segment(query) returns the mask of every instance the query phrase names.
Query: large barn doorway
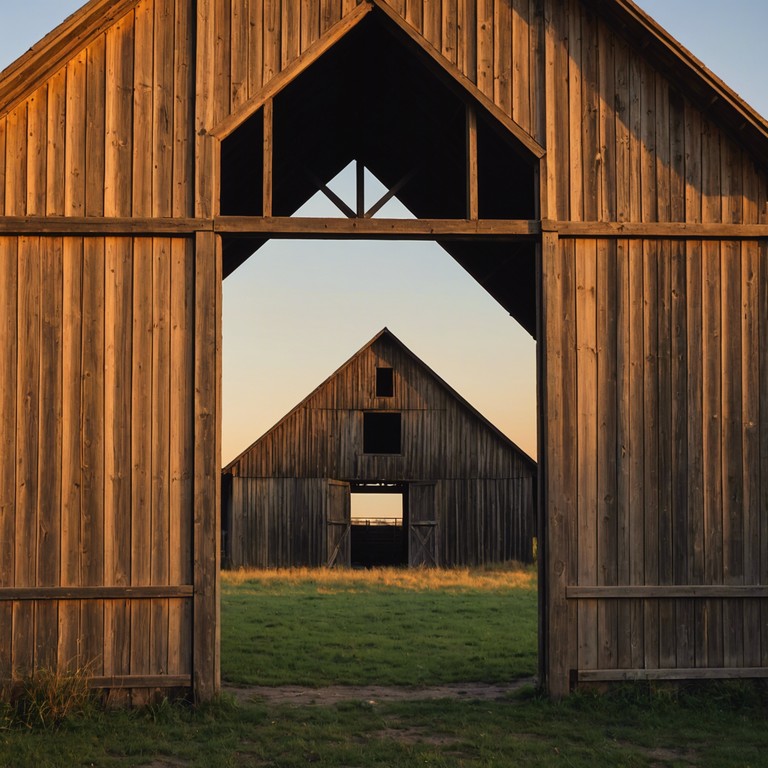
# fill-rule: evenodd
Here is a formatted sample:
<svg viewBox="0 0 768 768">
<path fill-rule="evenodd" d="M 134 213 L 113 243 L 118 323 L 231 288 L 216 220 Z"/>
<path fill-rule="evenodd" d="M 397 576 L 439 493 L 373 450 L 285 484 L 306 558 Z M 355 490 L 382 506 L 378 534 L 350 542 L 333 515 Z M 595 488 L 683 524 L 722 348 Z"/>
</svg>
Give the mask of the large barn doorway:
<svg viewBox="0 0 768 768">
<path fill-rule="evenodd" d="M 354 483 L 351 488 L 352 496 L 351 532 L 352 536 L 351 563 L 352 567 L 361 567 L 402 566 L 408 564 L 407 539 L 404 532 L 407 528 L 404 499 L 408 489 L 405 485 L 396 483 Z"/>
<path fill-rule="evenodd" d="M 473 303 L 444 291 L 438 271 L 419 269 L 419 257 L 409 259 L 407 278 L 392 264 L 391 253 L 438 247 L 445 262 L 474 279 L 464 281 L 493 305 L 499 328 L 513 328 L 527 338 L 530 365 L 512 364 L 519 372 L 527 368 L 529 400 L 507 394 L 507 403 L 517 403 L 536 419 L 536 376 L 537 278 L 540 246 L 532 224 L 538 217 L 538 159 L 530 154 L 498 118 L 447 81 L 410 46 L 391 45 L 391 32 L 373 15 L 255 111 L 223 140 L 220 166 L 221 214 L 232 219 L 233 231 L 223 237 L 224 277 L 239 269 L 247 270 L 266 253 L 265 242 L 286 253 L 294 247 L 292 236 L 313 241 L 313 263 L 287 270 L 293 293 L 302 272 L 310 273 L 313 285 L 306 301 L 318 319 L 336 307 L 338 273 L 332 275 L 322 264 L 348 248 L 358 248 L 357 259 L 343 274 L 355 290 L 385 292 L 382 276 L 395 272 L 401 283 L 391 294 L 390 314 L 378 326 L 390 324 L 405 284 L 446 301 L 454 317 L 475 315 Z M 434 507 L 434 485 L 422 483 L 409 487 L 403 506 L 401 558 L 412 565 L 440 565 L 440 553 L 433 513 L 413 514 L 413 499 L 418 498 L 420 511 Z M 371 258 L 358 243 L 369 238 L 388 240 L 378 276 L 367 277 L 359 265 Z M 242 323 L 245 335 L 270 347 L 274 317 L 260 324 Z M 326 347 L 323 339 L 299 347 L 283 370 L 295 370 L 311 355 Z M 511 345 L 494 338 L 495 360 L 515 356 Z M 345 172 L 351 175 L 351 197 L 341 194 L 334 181 Z M 295 329 L 298 337 L 313 330 L 314 319 Z M 346 329 L 359 327 L 359 318 L 345 320 Z M 534 424 L 531 454 L 536 455 L 536 428 Z M 423 308 L 421 322 L 429 321 L 429 310 Z M 262 282 L 273 285 L 271 275 L 261 275 Z M 306 208 L 321 199 L 325 208 Z M 281 384 L 275 385 L 275 398 L 282 396 Z M 281 322 L 295 323 L 289 312 Z M 382 242 L 369 244 L 381 252 Z M 237 400 L 252 400 L 249 392 Z M 346 546 L 339 536 L 339 553 Z M 249 220 L 257 226 L 248 232 Z"/>
</svg>

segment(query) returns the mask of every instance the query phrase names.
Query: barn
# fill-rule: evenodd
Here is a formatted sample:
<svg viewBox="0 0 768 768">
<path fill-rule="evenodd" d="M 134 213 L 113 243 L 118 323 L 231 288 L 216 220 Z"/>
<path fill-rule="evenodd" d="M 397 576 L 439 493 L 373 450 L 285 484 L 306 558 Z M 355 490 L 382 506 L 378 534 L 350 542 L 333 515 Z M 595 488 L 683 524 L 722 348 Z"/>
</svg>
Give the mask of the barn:
<svg viewBox="0 0 768 768">
<path fill-rule="evenodd" d="M 222 499 L 223 562 L 231 567 L 274 567 L 352 565 L 468 566 L 516 560 L 531 563 L 535 530 L 536 463 L 477 411 L 385 327 L 270 430 L 224 468 Z M 352 520 L 351 495 L 365 493 L 392 493 L 402 498 L 400 524 Z"/>
<path fill-rule="evenodd" d="M 92 0 L 0 74 L 0 680 L 15 679 L 39 667 L 89 666 L 95 684 L 140 699 L 143 691 L 183 688 L 206 700 L 219 688 L 221 282 L 270 237 L 428 239 L 440 244 L 537 339 L 541 683 L 555 697 L 591 680 L 768 677 L 768 124 L 630 0 Z M 415 214 L 412 220 L 381 219 L 360 193 L 341 219 L 305 219 L 290 214 L 352 160 L 370 171 Z"/>
</svg>

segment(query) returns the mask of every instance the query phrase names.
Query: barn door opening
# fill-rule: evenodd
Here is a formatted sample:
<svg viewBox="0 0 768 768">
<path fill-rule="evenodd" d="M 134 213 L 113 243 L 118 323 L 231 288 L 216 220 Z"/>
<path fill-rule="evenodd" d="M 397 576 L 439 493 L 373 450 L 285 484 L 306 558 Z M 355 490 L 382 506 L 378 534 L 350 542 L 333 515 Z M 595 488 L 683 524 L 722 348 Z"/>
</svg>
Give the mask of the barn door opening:
<svg viewBox="0 0 768 768">
<path fill-rule="evenodd" d="M 408 551 L 409 565 L 413 567 L 436 567 L 440 566 L 439 547 L 439 534 L 437 516 L 435 506 L 435 483 L 423 482 L 414 482 L 409 484 L 408 495 Z"/>
<path fill-rule="evenodd" d="M 355 483 L 352 487 L 352 519 L 351 540 L 352 546 L 351 559 L 353 567 L 367 568 L 393 566 L 403 566 L 408 563 L 404 519 L 404 495 L 406 488 L 401 484 L 375 483 L 371 484 Z"/>
<path fill-rule="evenodd" d="M 348 483 L 331 480 L 327 482 L 326 493 L 326 554 L 325 563 L 327 567 L 349 567 L 351 563 L 351 511 L 350 488 Z"/>
</svg>

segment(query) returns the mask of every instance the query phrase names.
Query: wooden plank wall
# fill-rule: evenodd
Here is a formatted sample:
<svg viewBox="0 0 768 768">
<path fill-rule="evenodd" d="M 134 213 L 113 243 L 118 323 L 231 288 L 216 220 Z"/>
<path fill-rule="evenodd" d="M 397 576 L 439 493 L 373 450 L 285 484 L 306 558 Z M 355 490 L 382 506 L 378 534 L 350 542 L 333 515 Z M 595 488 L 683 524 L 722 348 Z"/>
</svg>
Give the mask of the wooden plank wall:
<svg viewBox="0 0 768 768">
<path fill-rule="evenodd" d="M 323 478 L 256 478 L 234 477 L 232 483 L 232 509 L 239 512 L 232 517 L 230 567 L 282 568 L 287 567 L 319 567 L 325 564 L 326 518 L 326 495 L 327 481 Z"/>
<path fill-rule="evenodd" d="M 607 670 L 693 670 L 765 667 L 768 552 L 768 485 L 766 481 L 768 416 L 761 408 L 768 398 L 765 346 L 759 342 L 767 331 L 768 247 L 767 243 L 563 240 L 551 259 L 556 268 L 547 287 L 547 303 L 573 321 L 568 328 L 554 326 L 547 337 L 548 361 L 560 353 L 573 357 L 568 366 L 549 371 L 560 384 L 549 393 L 549 414 L 557 414 L 558 430 L 549 429 L 548 466 L 560 466 L 567 443 L 562 436 L 576 438 L 577 455 L 570 471 L 549 476 L 550 504 L 558 510 L 554 551 L 572 565 L 566 585 L 599 588 L 572 591 L 564 606 L 550 606 L 550 621 L 578 627 L 578 644 L 569 652 L 571 667 L 587 679 L 603 679 Z M 663 588 L 704 585 L 698 598 L 690 591 L 674 595 Z M 578 606 L 578 615 L 561 616 L 570 601 Z M 637 587 L 633 590 L 600 591 L 600 587 Z M 551 636 L 553 654 L 559 642 Z"/>
<path fill-rule="evenodd" d="M 548 564 L 547 664 L 551 691 L 564 693 L 574 678 L 593 680 L 643 676 L 704 676 L 738 668 L 759 675 L 766 664 L 765 591 L 748 589 L 765 583 L 768 486 L 760 468 L 765 466 L 765 402 L 768 391 L 762 339 L 765 332 L 766 244 L 753 241 L 693 241 L 572 239 L 546 235 L 543 247 L 546 401 Z M 765 223 L 768 186 L 765 171 L 624 40 L 578 2 L 545 2 L 548 213 L 553 219 L 569 221 Z M 690 593 L 668 591 L 691 585 L 734 587 L 735 591 Z M 637 588 L 610 592 L 612 586 Z"/>
<path fill-rule="evenodd" d="M 2 472 L 0 591 L 1 680 L 28 673 L 33 667 L 86 668 L 97 678 L 158 675 L 191 676 L 192 493 L 193 397 L 194 250 L 188 240 L 111 238 L 5 237 L 0 238 L 3 303 L 0 431 Z M 157 599 L 130 599 L 132 587 L 185 587 L 187 591 L 159 590 Z M 45 596 L 25 600 L 25 589 L 50 588 Z M 107 587 L 115 599 L 98 596 Z"/>
<path fill-rule="evenodd" d="M 187 0 L 142 0 L 135 8 L 118 20 L 0 121 L 0 215 L 135 216 L 194 216 L 194 16 Z"/>
</svg>

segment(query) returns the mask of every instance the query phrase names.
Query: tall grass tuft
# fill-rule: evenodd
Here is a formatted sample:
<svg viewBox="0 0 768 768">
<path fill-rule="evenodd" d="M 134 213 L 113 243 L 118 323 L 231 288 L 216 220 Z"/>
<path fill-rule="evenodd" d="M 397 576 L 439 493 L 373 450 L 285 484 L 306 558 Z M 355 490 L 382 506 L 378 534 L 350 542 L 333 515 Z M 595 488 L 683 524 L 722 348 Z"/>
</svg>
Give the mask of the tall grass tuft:
<svg viewBox="0 0 768 768">
<path fill-rule="evenodd" d="M 84 668 L 63 671 L 50 668 L 41 668 L 14 685 L 3 699 L 7 702 L 0 708 L 0 721 L 6 727 L 20 726 L 29 728 L 56 729 L 67 720 L 91 714 L 95 709 L 96 699 L 88 684 L 88 670 Z"/>
</svg>

